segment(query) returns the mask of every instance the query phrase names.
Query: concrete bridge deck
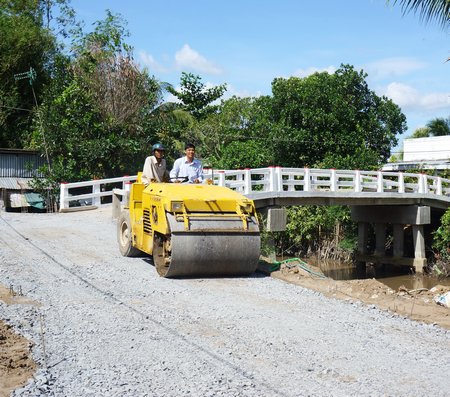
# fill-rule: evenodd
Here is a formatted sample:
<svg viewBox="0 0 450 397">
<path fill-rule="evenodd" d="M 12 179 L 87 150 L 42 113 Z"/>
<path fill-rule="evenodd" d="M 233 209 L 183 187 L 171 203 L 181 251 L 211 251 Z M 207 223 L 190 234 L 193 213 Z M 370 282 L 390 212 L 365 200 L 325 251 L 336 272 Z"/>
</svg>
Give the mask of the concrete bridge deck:
<svg viewBox="0 0 450 397">
<path fill-rule="evenodd" d="M 450 207 L 450 180 L 424 174 L 397 172 L 298 168 L 270 167 L 266 168 L 237 170 L 205 170 L 205 179 L 211 179 L 214 184 L 231 188 L 255 200 L 259 208 L 270 205 L 300 205 L 304 204 L 331 205 L 335 204 L 344 205 L 424 205 L 444 209 Z M 112 191 L 106 189 L 106 185 L 120 184 L 125 191 L 128 184 L 135 180 L 138 176 L 123 177 L 72 183 L 65 183 L 60 185 L 60 208 L 64 210 L 69 207 L 71 202 L 81 199 L 91 200 L 93 205 L 102 205 L 101 197 L 112 196 Z M 71 194 L 74 188 L 90 188 L 92 192 L 87 194 L 75 195 Z"/>
</svg>

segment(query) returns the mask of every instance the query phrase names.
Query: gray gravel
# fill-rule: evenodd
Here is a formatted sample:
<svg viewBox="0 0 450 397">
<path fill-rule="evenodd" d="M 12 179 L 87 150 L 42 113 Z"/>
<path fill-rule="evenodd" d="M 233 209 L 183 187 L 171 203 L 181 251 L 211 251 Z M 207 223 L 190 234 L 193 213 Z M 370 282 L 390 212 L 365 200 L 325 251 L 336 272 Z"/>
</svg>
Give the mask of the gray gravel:
<svg viewBox="0 0 450 397">
<path fill-rule="evenodd" d="M 116 242 L 115 222 L 110 219 L 111 207 L 98 210 L 63 214 L 34 214 L 0 213 L 0 283 L 21 291 L 40 305 L 6 305 L 0 302 L 0 315 L 21 334 L 35 342 L 33 354 L 40 367 L 33 379 L 23 388 L 15 391 L 12 396 L 324 396 L 450 396 L 450 332 L 437 326 L 422 324 L 356 302 L 329 299 L 318 293 L 257 274 L 247 278 L 224 278 L 169 280 L 158 276 L 149 258 L 125 258 L 120 256 Z"/>
</svg>

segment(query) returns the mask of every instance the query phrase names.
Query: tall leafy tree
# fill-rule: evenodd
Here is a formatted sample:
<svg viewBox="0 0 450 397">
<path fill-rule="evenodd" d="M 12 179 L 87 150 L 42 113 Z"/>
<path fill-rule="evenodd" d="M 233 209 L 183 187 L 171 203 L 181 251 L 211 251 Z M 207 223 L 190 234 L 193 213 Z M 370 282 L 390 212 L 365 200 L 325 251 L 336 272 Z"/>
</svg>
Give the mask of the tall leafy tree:
<svg viewBox="0 0 450 397">
<path fill-rule="evenodd" d="M 226 84 L 221 85 L 209 88 L 201 81 L 201 77 L 188 73 L 182 72 L 179 92 L 172 87 L 168 87 L 168 91 L 177 98 L 181 103 L 179 107 L 193 115 L 195 119 L 200 120 L 213 113 L 217 110 L 217 106 L 212 105 L 212 103 L 222 97 L 226 90 Z"/>
<path fill-rule="evenodd" d="M 203 154 L 207 163 L 212 166 L 225 169 L 268 166 L 274 164 L 275 159 L 273 155 L 272 144 L 270 137 L 272 135 L 271 130 L 276 129 L 277 125 L 272 124 L 269 117 L 270 109 L 270 104 L 267 97 L 253 98 L 243 98 L 234 97 L 221 102 L 217 112 L 200 121 L 193 130 L 197 132 L 196 139 L 201 145 Z"/>
<path fill-rule="evenodd" d="M 319 73 L 303 78 L 292 77 L 288 79 L 280 78 L 275 79 L 272 84 L 273 98 L 273 117 L 283 128 L 278 129 L 283 135 L 274 137 L 274 142 L 279 142 L 275 147 L 278 163 L 288 166 L 308 166 L 342 168 L 366 168 L 378 166 L 386 161 L 390 154 L 390 149 L 397 144 L 397 135 L 403 133 L 406 128 L 405 116 L 401 113 L 400 108 L 387 98 L 377 96 L 368 86 L 365 80 L 366 75 L 363 71 L 357 72 L 352 66 L 344 65 L 333 74 Z"/>
<path fill-rule="evenodd" d="M 386 97 L 379 97 L 369 88 L 365 80 L 366 74 L 362 71 L 358 72 L 348 65 L 344 65 L 333 74 L 317 73 L 305 78 L 276 78 L 272 84 L 272 95 L 255 98 L 232 98 L 221 103 L 217 112 L 198 123 L 195 129 L 204 155 L 212 165 L 225 168 L 238 167 L 256 167 L 274 165 L 297 167 L 356 168 L 363 169 L 379 167 L 389 157 L 391 148 L 397 144 L 397 135 L 403 133 L 406 128 L 405 117 L 401 112 L 399 107 Z"/>
<path fill-rule="evenodd" d="M 44 9 L 43 2 L 35 0 L 0 0 L 0 136 L 0 147 L 11 147 L 21 148 L 28 145 L 32 119 L 31 111 L 35 104 L 35 97 L 38 101 L 43 88 L 49 79 L 51 62 L 56 52 L 56 41 L 54 36 L 44 23 Z M 19 75 L 30 71 L 32 69 L 36 74 L 20 80 L 16 79 Z"/>
<path fill-rule="evenodd" d="M 143 161 L 155 134 L 152 113 L 161 100 L 161 88 L 159 82 L 145 71 L 140 71 L 133 61 L 131 49 L 124 41 L 127 34 L 124 28 L 124 20 L 108 12 L 106 18 L 96 24 L 94 31 L 79 38 L 70 57 L 61 57 L 58 67 L 51 84 L 47 89 L 45 99 L 39 111 L 37 122 L 42 121 L 46 142 L 37 127 L 35 137 L 35 144 L 42 149 L 46 145 L 53 165 L 48 171 L 49 180 L 62 181 L 72 181 L 102 177 L 118 176 L 122 173 L 134 173 L 142 167 Z"/>
</svg>

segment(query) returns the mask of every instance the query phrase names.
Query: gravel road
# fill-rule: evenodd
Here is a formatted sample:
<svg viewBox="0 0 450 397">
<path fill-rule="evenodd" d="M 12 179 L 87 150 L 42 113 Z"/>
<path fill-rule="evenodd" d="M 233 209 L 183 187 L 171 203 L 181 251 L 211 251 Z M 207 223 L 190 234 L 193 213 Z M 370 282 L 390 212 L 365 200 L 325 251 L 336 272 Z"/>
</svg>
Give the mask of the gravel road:
<svg viewBox="0 0 450 397">
<path fill-rule="evenodd" d="M 0 213 L 0 283 L 19 291 L 41 305 L 6 305 L 0 302 L 0 315 L 20 333 L 35 342 L 33 354 L 40 367 L 33 380 L 23 388 L 15 391 L 12 396 L 359 396 L 450 396 L 450 332 L 437 326 L 420 324 L 357 302 L 328 299 L 318 293 L 259 274 L 246 278 L 221 278 L 170 280 L 158 276 L 149 258 L 125 258 L 120 256 L 116 241 L 116 226 L 109 207 L 100 210 L 59 214 Z"/>
</svg>

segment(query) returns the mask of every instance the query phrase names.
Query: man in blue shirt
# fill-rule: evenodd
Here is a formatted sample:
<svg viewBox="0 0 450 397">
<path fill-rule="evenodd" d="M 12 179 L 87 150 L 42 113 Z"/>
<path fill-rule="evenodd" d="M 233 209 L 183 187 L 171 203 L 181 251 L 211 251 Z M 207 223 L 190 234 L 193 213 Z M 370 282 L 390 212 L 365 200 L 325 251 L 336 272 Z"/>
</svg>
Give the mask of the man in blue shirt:
<svg viewBox="0 0 450 397">
<path fill-rule="evenodd" d="M 187 177 L 189 183 L 201 183 L 203 180 L 203 167 L 201 161 L 195 158 L 195 146 L 191 143 L 187 143 L 185 146 L 185 156 L 180 158 L 175 161 L 173 168 L 170 173 L 170 178 L 182 178 Z M 175 180 L 175 182 L 181 182 L 181 180 Z"/>
</svg>

